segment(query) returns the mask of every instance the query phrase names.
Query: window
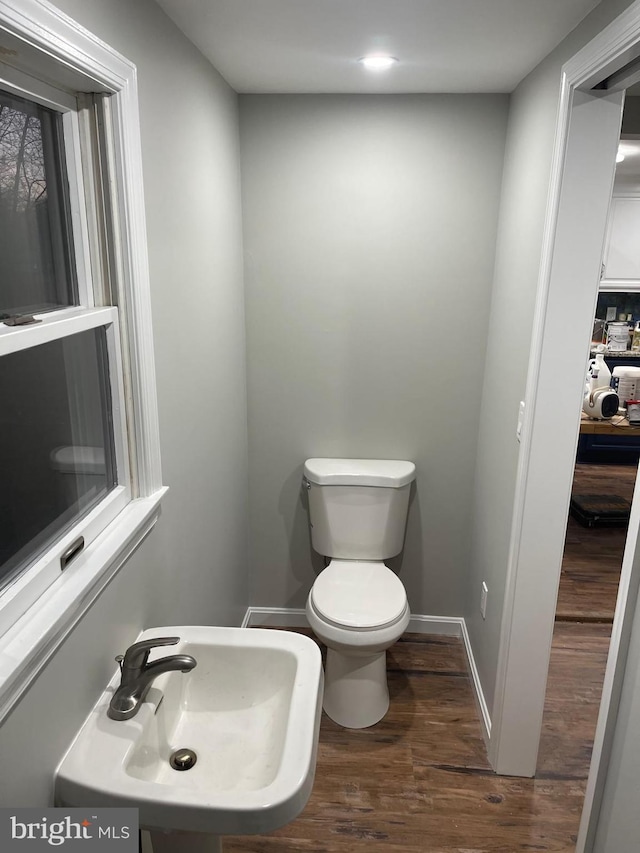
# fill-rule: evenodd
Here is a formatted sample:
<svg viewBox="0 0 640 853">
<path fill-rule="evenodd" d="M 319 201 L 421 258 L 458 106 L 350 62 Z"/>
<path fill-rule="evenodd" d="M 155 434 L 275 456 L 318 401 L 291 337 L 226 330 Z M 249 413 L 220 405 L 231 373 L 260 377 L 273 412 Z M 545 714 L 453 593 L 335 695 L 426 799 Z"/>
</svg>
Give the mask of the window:
<svg viewBox="0 0 640 853">
<path fill-rule="evenodd" d="M 78 132 L 82 122 L 100 145 L 89 115 L 79 117 L 75 101 L 60 91 L 59 103 L 52 106 L 52 92 L 48 92 L 48 106 L 16 93 L 0 87 L 0 399 L 4 400 L 0 415 L 0 634 L 27 610 L 99 533 L 111 523 L 131 498 L 126 429 L 113 418 L 113 412 L 123 408 L 124 392 L 116 307 L 97 309 L 91 269 L 99 258 L 82 265 L 83 247 L 87 256 L 102 252 L 110 238 L 96 221 L 90 223 L 87 205 L 80 193 L 84 172 L 94 165 L 86 155 L 80 166 L 69 162 L 68 151 L 78 147 Z M 75 171 L 73 184 L 68 181 L 68 164 Z"/>
<path fill-rule="evenodd" d="M 156 522 L 164 489 L 161 478 L 135 66 L 43 0 L 21 0 L 21 4 L 0 4 L 0 358 L 0 722 L 77 621 Z"/>
</svg>

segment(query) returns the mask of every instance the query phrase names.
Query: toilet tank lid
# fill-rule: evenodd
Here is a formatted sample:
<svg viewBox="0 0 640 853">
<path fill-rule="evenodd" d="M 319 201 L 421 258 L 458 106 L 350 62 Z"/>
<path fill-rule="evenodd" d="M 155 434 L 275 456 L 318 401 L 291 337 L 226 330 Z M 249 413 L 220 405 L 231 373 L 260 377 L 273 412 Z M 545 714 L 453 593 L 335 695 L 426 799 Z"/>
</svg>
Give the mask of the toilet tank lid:
<svg viewBox="0 0 640 853">
<path fill-rule="evenodd" d="M 397 460 L 317 458 L 307 459 L 304 465 L 304 475 L 309 482 L 319 485 L 356 485 L 395 488 L 399 488 L 406 485 L 415 479 L 415 466 L 413 462 Z"/>
</svg>

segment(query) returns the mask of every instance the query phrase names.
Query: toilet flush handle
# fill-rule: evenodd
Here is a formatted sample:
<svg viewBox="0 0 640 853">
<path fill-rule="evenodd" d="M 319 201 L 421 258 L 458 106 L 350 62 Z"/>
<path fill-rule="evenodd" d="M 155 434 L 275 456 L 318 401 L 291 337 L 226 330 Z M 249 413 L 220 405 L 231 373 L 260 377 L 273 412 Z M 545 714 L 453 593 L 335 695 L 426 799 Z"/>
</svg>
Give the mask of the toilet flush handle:
<svg viewBox="0 0 640 853">
<path fill-rule="evenodd" d="M 303 487 L 307 489 L 307 490 L 311 490 L 311 484 L 306 477 L 303 476 L 303 480 L 302 481 Z"/>
</svg>

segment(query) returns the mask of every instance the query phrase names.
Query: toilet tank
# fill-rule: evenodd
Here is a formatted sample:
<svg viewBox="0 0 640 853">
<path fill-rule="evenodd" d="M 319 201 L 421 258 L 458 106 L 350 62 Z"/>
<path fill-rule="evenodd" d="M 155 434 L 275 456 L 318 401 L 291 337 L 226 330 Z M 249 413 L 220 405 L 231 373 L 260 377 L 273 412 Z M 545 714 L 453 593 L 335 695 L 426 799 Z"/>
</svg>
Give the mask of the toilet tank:
<svg viewBox="0 0 640 853">
<path fill-rule="evenodd" d="M 415 478 L 415 464 L 409 461 L 389 460 L 312 458 L 305 461 L 304 476 L 308 492 L 312 543 L 314 550 L 321 554 L 335 559 L 356 560 L 383 560 L 394 556 L 402 551 L 411 483 Z"/>
</svg>

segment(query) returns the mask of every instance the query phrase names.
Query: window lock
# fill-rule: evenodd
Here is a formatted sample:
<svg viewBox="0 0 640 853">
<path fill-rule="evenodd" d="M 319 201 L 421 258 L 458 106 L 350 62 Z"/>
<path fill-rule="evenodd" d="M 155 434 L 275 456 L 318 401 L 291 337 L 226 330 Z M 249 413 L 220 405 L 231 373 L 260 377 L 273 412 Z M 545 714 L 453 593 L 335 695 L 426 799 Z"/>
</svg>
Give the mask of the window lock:
<svg viewBox="0 0 640 853">
<path fill-rule="evenodd" d="M 60 563 L 62 572 L 74 558 L 83 550 L 85 542 L 84 541 L 84 537 L 79 536 L 60 557 Z"/>
</svg>

